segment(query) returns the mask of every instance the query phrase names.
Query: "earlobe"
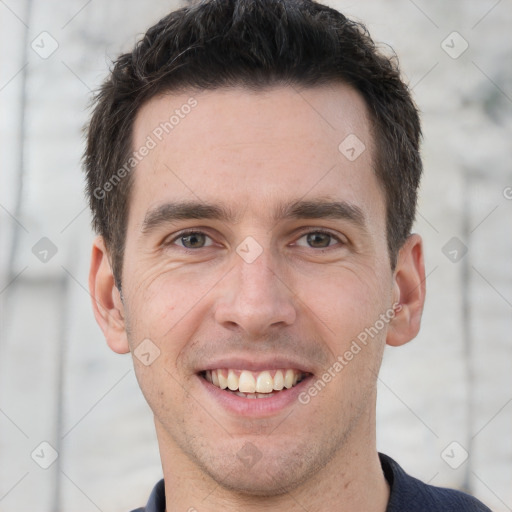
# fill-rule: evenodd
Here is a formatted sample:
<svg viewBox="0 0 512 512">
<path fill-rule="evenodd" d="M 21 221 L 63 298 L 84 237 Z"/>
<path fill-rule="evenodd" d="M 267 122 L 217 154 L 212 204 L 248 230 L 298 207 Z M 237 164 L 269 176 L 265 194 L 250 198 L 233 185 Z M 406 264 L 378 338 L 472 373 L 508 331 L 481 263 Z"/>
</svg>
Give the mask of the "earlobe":
<svg viewBox="0 0 512 512">
<path fill-rule="evenodd" d="M 115 285 L 115 282 L 107 251 L 102 237 L 97 237 L 93 242 L 90 271 L 89 276 L 89 286 L 94 314 L 97 322 L 104 334 L 108 345 L 114 352 L 122 354 L 130 351 L 125 328 L 124 308 L 119 291 Z"/>
<path fill-rule="evenodd" d="M 422 242 L 421 236 L 412 233 L 407 239 L 400 250 L 394 276 L 394 297 L 395 315 L 389 325 L 386 342 L 392 346 L 400 346 L 411 340 L 418 334 L 424 305 L 426 288 L 425 283 L 425 273 Z"/>
</svg>

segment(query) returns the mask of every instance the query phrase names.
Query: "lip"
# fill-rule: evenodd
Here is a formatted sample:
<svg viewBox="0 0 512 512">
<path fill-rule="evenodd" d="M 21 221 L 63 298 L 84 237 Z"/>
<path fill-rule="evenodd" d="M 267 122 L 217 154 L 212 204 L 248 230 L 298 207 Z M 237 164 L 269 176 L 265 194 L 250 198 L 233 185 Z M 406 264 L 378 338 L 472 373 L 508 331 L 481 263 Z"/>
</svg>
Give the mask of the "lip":
<svg viewBox="0 0 512 512">
<path fill-rule="evenodd" d="M 209 382 L 199 374 L 195 374 L 204 390 L 223 408 L 232 414 L 252 418 L 261 418 L 275 415 L 297 402 L 299 394 L 308 387 L 313 375 L 310 374 L 292 388 L 282 390 L 267 398 L 248 399 L 237 395 L 229 391 L 223 390 Z"/>
<path fill-rule="evenodd" d="M 312 374 L 315 372 L 309 367 L 308 367 L 302 362 L 288 358 L 273 357 L 266 360 L 254 358 L 250 360 L 240 357 L 229 357 L 208 362 L 205 366 L 197 369 L 197 373 L 199 373 L 207 370 L 228 369 L 247 370 L 255 372 L 259 372 L 267 370 L 290 369 L 294 369 L 306 374 Z"/>
</svg>

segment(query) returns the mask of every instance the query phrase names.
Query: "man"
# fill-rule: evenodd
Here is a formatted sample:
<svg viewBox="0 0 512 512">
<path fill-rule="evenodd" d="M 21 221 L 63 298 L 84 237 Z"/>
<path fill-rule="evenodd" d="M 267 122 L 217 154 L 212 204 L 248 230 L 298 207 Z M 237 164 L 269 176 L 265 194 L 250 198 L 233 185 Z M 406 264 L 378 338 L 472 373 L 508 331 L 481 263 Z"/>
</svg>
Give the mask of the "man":
<svg viewBox="0 0 512 512">
<path fill-rule="evenodd" d="M 132 354 L 138 381 L 154 416 L 164 476 L 156 486 L 144 511 L 274 511 L 483 511 L 488 509 L 468 494 L 428 486 L 406 475 L 396 462 L 376 450 L 375 431 L 376 382 L 385 344 L 399 346 L 413 339 L 419 330 L 425 295 L 425 278 L 421 237 L 411 232 L 421 171 L 419 151 L 420 125 L 417 111 L 393 61 L 378 52 L 364 28 L 333 9 L 305 0 L 223 0 L 203 2 L 170 14 L 150 29 L 131 53 L 120 56 L 97 97 L 88 132 L 85 166 L 94 226 L 99 235 L 93 246 L 90 281 L 94 312 L 112 351 Z"/>
</svg>

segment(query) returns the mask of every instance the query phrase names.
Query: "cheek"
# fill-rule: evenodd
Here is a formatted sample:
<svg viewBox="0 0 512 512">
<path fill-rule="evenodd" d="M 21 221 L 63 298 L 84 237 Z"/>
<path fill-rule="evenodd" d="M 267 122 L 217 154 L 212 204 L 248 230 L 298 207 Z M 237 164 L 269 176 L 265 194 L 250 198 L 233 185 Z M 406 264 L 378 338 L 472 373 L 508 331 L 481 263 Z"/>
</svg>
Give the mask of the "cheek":
<svg viewBox="0 0 512 512">
<path fill-rule="evenodd" d="M 320 270 L 306 279 L 302 279 L 301 291 L 299 295 L 302 303 L 306 305 L 305 313 L 317 322 L 317 328 L 321 329 L 324 339 L 328 340 L 332 350 L 336 349 L 341 350 L 363 330 L 373 324 L 385 308 L 387 293 L 378 279 L 374 267 L 362 268 L 356 268 L 348 265 L 341 268 L 331 268 L 327 270 Z"/>
<path fill-rule="evenodd" d="M 176 369 L 169 366 L 163 354 L 149 366 L 140 365 L 135 362 L 135 373 L 139 386 L 146 401 L 156 417 L 179 429 L 182 421 L 181 416 L 175 412 L 180 411 L 187 410 L 190 405 L 186 403 L 187 399 L 186 394 L 183 393 L 183 388 L 180 384 L 183 380 L 176 371 Z"/>
<path fill-rule="evenodd" d="M 145 266 L 149 270 L 134 272 L 131 277 L 128 297 L 129 307 L 130 327 L 134 336 L 143 338 L 148 337 L 157 344 L 170 360 L 174 354 L 174 360 L 198 327 L 199 323 L 206 319 L 207 311 L 208 295 L 212 290 L 219 279 L 214 272 L 197 272 L 171 268 L 161 264 Z"/>
</svg>

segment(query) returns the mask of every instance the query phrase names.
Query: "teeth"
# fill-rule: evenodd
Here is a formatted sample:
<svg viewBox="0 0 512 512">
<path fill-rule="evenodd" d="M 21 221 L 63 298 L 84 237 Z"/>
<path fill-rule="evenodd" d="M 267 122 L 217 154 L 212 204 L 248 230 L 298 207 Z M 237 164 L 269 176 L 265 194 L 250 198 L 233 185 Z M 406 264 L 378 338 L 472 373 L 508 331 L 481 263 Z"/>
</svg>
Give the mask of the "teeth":
<svg viewBox="0 0 512 512">
<path fill-rule="evenodd" d="M 268 371 L 263 371 L 258 375 L 256 383 L 256 391 L 259 393 L 269 393 L 273 391 L 273 379 Z"/>
<path fill-rule="evenodd" d="M 248 393 L 252 393 L 256 392 L 257 384 L 251 372 L 245 370 L 241 372 L 239 379 L 239 383 L 238 388 L 240 392 Z M 259 377 L 258 380 L 259 383 Z"/>
<path fill-rule="evenodd" d="M 228 388 L 236 394 L 248 398 L 261 398 L 271 396 L 273 392 L 283 390 L 283 388 L 289 389 L 297 384 L 304 377 L 303 373 L 293 369 L 280 369 L 276 371 L 269 370 L 258 372 L 254 372 L 247 370 L 221 369 L 207 370 L 204 375 L 207 380 L 217 387 L 224 389 Z"/>
<path fill-rule="evenodd" d="M 241 397 L 249 399 L 263 398 L 267 398 L 274 395 L 274 393 L 268 393 L 264 394 L 260 393 L 253 393 L 247 394 L 239 391 L 235 391 L 234 394 Z"/>
<path fill-rule="evenodd" d="M 218 384 L 221 389 L 226 389 L 228 386 L 228 382 L 226 377 L 219 371 L 214 371 L 211 373 L 217 375 Z M 214 384 L 216 383 L 214 382 L 213 382 Z"/>
<path fill-rule="evenodd" d="M 278 370 L 275 375 L 274 378 L 274 384 L 273 388 L 276 390 L 282 390 L 284 386 L 284 378 L 282 370 Z M 213 372 L 216 373 L 218 372 Z"/>
<path fill-rule="evenodd" d="M 294 378 L 294 374 L 293 370 L 288 369 L 286 372 L 284 379 L 284 386 L 288 389 L 292 387 L 293 385 Z"/>
<path fill-rule="evenodd" d="M 239 379 L 235 372 L 234 371 L 230 369 L 228 372 L 227 383 L 228 388 L 233 391 L 237 391 L 239 384 Z"/>
</svg>

